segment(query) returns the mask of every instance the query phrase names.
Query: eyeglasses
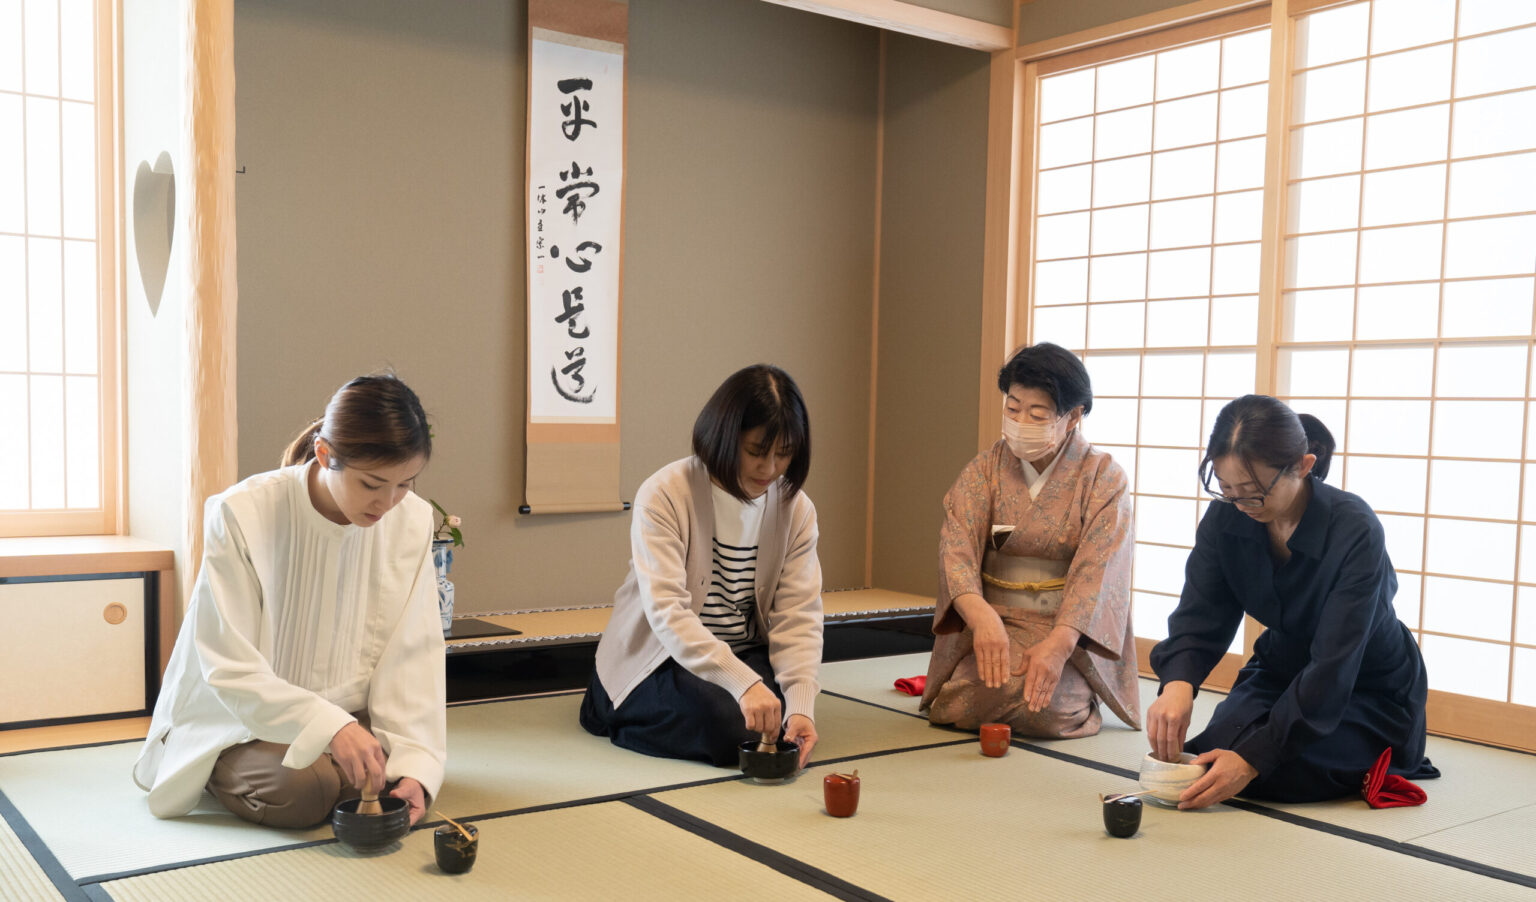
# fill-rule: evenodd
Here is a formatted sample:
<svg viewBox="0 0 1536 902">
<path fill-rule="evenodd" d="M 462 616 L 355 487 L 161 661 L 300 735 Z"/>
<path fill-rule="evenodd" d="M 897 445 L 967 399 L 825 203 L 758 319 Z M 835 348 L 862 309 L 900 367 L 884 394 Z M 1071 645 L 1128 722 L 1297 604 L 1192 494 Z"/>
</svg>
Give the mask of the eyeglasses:
<svg viewBox="0 0 1536 902">
<path fill-rule="evenodd" d="M 1273 480 L 1261 491 L 1261 495 L 1249 497 L 1239 497 L 1229 496 L 1212 487 L 1212 483 L 1215 476 L 1213 467 L 1208 460 L 1202 469 L 1201 478 L 1204 491 L 1215 500 L 1221 502 L 1230 503 L 1242 508 L 1253 509 L 1262 508 L 1269 494 L 1282 476 L 1290 470 L 1290 466 L 1285 467 L 1278 472 Z"/>
</svg>

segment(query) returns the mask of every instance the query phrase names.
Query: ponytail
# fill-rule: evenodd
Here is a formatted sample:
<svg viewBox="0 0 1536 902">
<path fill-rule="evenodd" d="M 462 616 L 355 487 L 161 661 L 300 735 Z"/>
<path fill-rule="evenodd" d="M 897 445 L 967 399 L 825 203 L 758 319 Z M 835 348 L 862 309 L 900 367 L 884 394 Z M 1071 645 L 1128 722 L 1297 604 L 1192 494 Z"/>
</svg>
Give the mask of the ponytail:
<svg viewBox="0 0 1536 902">
<path fill-rule="evenodd" d="M 1296 414 L 1286 404 L 1272 397 L 1260 395 L 1245 395 L 1225 405 L 1217 415 L 1201 466 L 1202 479 L 1216 459 L 1235 454 L 1248 463 L 1260 462 L 1277 470 L 1283 470 L 1296 464 L 1303 455 L 1311 453 L 1317 458 L 1310 474 L 1323 481 L 1329 470 L 1335 446 L 1334 437 L 1319 419 L 1309 414 Z"/>
<path fill-rule="evenodd" d="M 289 444 L 282 458 L 284 467 L 304 463 L 316 457 L 315 442 L 322 437 L 330 448 L 330 466 L 335 468 L 399 463 L 418 457 L 430 459 L 432 447 L 430 426 L 416 394 L 394 375 L 388 373 L 354 378 L 332 396 L 322 417 L 312 422 Z"/>
<path fill-rule="evenodd" d="M 319 433 L 324 422 L 324 417 L 315 420 L 295 437 L 287 447 L 282 456 L 281 465 L 285 467 L 307 462 L 315 457 L 314 442 Z"/>
<path fill-rule="evenodd" d="M 1331 460 L 1336 446 L 1333 435 L 1320 420 L 1311 414 L 1298 414 L 1298 418 L 1305 434 L 1309 452 L 1317 458 L 1311 472 L 1319 480 L 1325 480 L 1330 468 Z"/>
</svg>

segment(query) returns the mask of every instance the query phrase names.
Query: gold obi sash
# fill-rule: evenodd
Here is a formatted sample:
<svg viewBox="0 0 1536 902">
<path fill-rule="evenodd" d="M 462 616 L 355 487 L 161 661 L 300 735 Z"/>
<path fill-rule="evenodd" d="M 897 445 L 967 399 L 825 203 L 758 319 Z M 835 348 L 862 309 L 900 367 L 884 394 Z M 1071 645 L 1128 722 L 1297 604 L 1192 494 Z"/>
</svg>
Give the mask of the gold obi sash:
<svg viewBox="0 0 1536 902">
<path fill-rule="evenodd" d="M 991 604 L 1016 608 L 1046 615 L 1054 615 L 1059 609 L 1062 602 L 1066 575 L 1071 561 L 1007 555 L 989 548 L 985 552 L 982 564 L 983 597 Z"/>
</svg>

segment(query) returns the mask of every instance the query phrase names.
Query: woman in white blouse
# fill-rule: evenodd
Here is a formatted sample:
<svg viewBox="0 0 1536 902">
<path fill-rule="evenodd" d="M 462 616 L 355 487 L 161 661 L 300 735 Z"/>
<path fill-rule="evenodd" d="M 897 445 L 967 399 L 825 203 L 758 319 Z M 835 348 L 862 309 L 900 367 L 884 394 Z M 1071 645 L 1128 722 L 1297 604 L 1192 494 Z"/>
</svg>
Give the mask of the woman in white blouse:
<svg viewBox="0 0 1536 902">
<path fill-rule="evenodd" d="M 408 801 L 413 824 L 441 786 L 446 756 L 444 650 L 431 557 L 432 509 L 410 490 L 431 454 L 431 436 L 417 396 L 392 374 L 356 378 L 335 393 L 322 416 L 297 437 L 284 455 L 283 468 L 248 478 L 206 502 L 204 558 L 134 774 L 156 817 L 184 816 L 197 805 L 205 787 L 228 809 L 247 821 L 278 827 L 307 827 L 324 821 L 339 798 L 356 796 L 365 785 Z"/>
<path fill-rule="evenodd" d="M 814 722 L 823 626 L 815 508 L 801 489 L 809 473 L 810 425 L 800 390 L 784 370 L 759 364 L 734 373 L 715 391 L 694 424 L 691 456 L 668 464 L 641 484 L 634 503 L 629 574 L 615 596 L 613 613 L 597 649 L 595 671 L 579 713 L 582 727 L 623 747 L 654 756 L 707 761 L 719 766 L 735 766 L 738 742 L 764 733 L 798 743 L 801 767 L 808 761 L 818 738 Z"/>
</svg>

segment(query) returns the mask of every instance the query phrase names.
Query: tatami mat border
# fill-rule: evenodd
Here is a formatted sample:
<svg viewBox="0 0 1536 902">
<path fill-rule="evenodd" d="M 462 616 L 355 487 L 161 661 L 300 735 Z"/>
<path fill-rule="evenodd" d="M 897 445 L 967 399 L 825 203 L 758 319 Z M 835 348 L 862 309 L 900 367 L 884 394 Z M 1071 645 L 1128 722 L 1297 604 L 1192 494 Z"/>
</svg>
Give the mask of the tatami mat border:
<svg viewBox="0 0 1536 902">
<path fill-rule="evenodd" d="M 455 619 L 472 619 L 491 616 L 509 616 L 521 614 L 556 613 L 611 608 L 612 604 L 563 606 L 527 609 L 517 609 L 494 611 L 467 612 L 456 616 Z"/>
<path fill-rule="evenodd" d="M 460 820 L 475 821 L 616 801 L 621 801 L 842 899 L 868 900 L 883 898 L 813 867 L 682 812 L 651 797 L 656 794 L 743 779 L 737 775 L 725 776 L 475 815 Z M 111 897 L 98 885 L 112 880 L 320 845 L 334 844 L 333 838 L 83 878 L 76 882 L 68 874 L 12 802 L 0 790 L 0 814 L 57 889 L 69 902 L 104 902 Z M 1524 887 L 1536 888 L 1536 878 L 1364 831 L 1339 826 L 1246 800 L 1234 799 L 1222 804 L 1277 820 Z M 1134 771 L 1016 739 L 1012 746 L 1035 754 L 1135 780 Z M 819 761 L 819 766 L 974 742 L 969 733 L 963 738 Z M 826 695 L 923 720 L 921 714 L 823 689 Z M 0 753 L 0 757 L 122 744 L 141 739 L 123 739 L 54 748 Z M 456 703 L 457 707 L 581 693 L 581 689 Z M 425 820 L 414 829 L 419 830 L 442 822 Z"/>
<path fill-rule="evenodd" d="M 447 654 L 455 654 L 461 649 L 471 649 L 492 647 L 510 649 L 520 646 L 538 647 L 544 645 L 553 645 L 576 639 L 589 639 L 602 636 L 600 632 L 587 632 L 540 636 L 516 637 L 501 637 L 483 640 L 465 640 L 456 642 L 448 646 Z"/>
<path fill-rule="evenodd" d="M 47 753 L 100 747 L 130 743 L 141 742 L 145 740 L 141 737 L 133 738 L 106 740 L 97 742 L 60 746 L 54 746 L 31 749 L 20 749 L 8 752 L 0 752 L 0 758 L 41 753 Z"/>
<path fill-rule="evenodd" d="M 654 787 L 650 787 L 577 799 L 476 814 L 458 818 L 459 822 L 470 823 L 500 818 L 618 801 L 627 802 L 637 797 L 741 780 L 741 775 L 732 773 L 718 777 Z M 336 839 L 324 839 L 253 850 L 226 855 L 159 865 L 127 871 L 83 877 L 77 882 L 81 887 L 122 879 L 224 861 L 241 859 L 314 846 L 336 844 Z M 818 761 L 816 765 L 826 765 L 974 742 L 969 738 L 885 750 Z M 412 832 L 441 825 L 443 820 L 423 820 L 412 828 Z"/>
<path fill-rule="evenodd" d="M 87 898 L 84 892 L 68 874 L 61 864 L 6 795 L 0 790 L 0 815 L 58 892 L 69 902 L 84 902 Z"/>
<path fill-rule="evenodd" d="M 1275 819 L 1297 826 L 1322 832 L 1446 866 L 1526 887 L 1536 888 L 1536 877 L 1511 871 L 1397 840 L 1324 822 L 1242 799 L 1229 799 L 1221 804 Z M 1138 777 L 1137 771 L 1117 767 L 1020 740 L 1013 740 L 1011 746 L 1050 758 L 1133 779 Z M 825 694 L 921 719 L 922 715 L 824 690 Z"/>
<path fill-rule="evenodd" d="M 285 845 L 196 859 L 83 877 L 77 881 L 81 887 L 92 886 L 118 880 L 210 864 L 247 858 L 277 852 L 283 852 L 312 847 L 336 844 L 336 839 L 324 839 L 296 842 Z M 420 829 L 420 824 L 412 830 Z"/>
<path fill-rule="evenodd" d="M 16 750 L 0 753 L 0 758 L 24 755 L 65 751 L 141 742 L 145 740 L 141 737 L 106 740 L 97 742 Z M 489 698 L 450 702 L 446 704 L 448 708 L 467 707 L 495 703 L 582 694 L 586 689 L 570 689 L 523 695 L 501 696 Z"/>
<path fill-rule="evenodd" d="M 1450 867 L 1526 887 L 1536 888 L 1536 877 L 1465 859 L 1413 844 L 1304 817 L 1288 811 L 1282 811 L 1243 799 L 1231 799 L 1221 804 L 1292 824 Z"/>
<path fill-rule="evenodd" d="M 457 818 L 461 822 L 470 823 L 498 818 L 618 801 L 628 802 L 637 797 L 741 780 L 742 776 L 734 774 L 656 787 L 650 787 L 572 800 L 478 814 Z M 975 740 L 967 738 L 891 749 L 816 761 L 815 766 L 833 765 L 856 760 L 865 760 L 891 755 L 970 743 Z M 413 830 L 440 825 L 445 821 L 420 822 Z M 272 849 L 246 853 L 240 857 L 280 850 Z"/>
<path fill-rule="evenodd" d="M 874 893 L 797 859 L 788 856 L 666 804 L 648 795 L 642 795 L 624 801 L 629 805 L 674 826 L 700 837 L 846 902 L 891 902 L 887 898 Z"/>
<path fill-rule="evenodd" d="M 572 611 L 589 610 L 612 607 L 612 603 L 598 604 L 555 606 L 538 608 L 526 608 L 490 611 L 467 612 L 458 616 L 467 619 L 490 616 L 508 616 L 520 614 L 549 613 L 556 613 Z M 868 591 L 874 587 L 863 586 L 846 588 L 830 589 L 823 589 L 822 595 L 854 591 Z M 893 610 L 913 610 L 906 608 L 892 609 Z"/>
<path fill-rule="evenodd" d="M 447 708 L 472 707 L 489 704 L 567 696 L 584 694 L 585 689 L 571 689 L 569 690 L 555 690 L 547 692 L 523 695 L 500 696 L 489 698 L 449 702 Z"/>
</svg>

